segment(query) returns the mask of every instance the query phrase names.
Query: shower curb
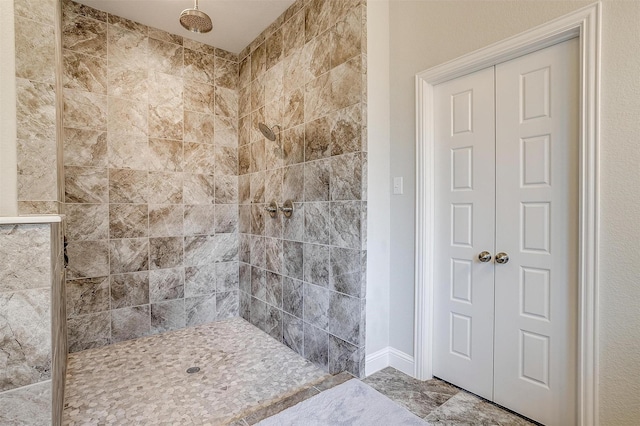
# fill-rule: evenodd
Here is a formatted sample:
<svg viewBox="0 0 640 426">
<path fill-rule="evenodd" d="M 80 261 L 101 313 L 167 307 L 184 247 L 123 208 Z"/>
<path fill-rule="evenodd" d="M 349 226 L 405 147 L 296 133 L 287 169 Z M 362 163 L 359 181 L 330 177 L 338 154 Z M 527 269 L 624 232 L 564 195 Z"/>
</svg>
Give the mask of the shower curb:
<svg viewBox="0 0 640 426">
<path fill-rule="evenodd" d="M 346 372 L 343 372 L 336 375 L 327 375 L 317 380 L 305 385 L 305 387 L 298 389 L 266 402 L 257 407 L 253 407 L 244 413 L 234 417 L 224 424 L 230 426 L 248 426 L 253 425 L 286 409 L 293 406 L 318 394 L 323 391 L 330 389 L 347 381 L 356 377 Z"/>
</svg>

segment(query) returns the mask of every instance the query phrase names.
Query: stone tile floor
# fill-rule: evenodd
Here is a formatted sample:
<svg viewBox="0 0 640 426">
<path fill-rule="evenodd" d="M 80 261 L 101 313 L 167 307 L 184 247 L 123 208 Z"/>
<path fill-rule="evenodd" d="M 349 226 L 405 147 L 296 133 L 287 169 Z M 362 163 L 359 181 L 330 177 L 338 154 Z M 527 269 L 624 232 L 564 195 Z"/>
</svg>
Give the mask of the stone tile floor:
<svg viewBox="0 0 640 426">
<path fill-rule="evenodd" d="M 528 426 L 537 424 L 474 395 L 438 379 L 419 381 L 392 368 L 386 368 L 366 378 L 362 381 L 433 425 L 462 426 L 486 426 L 490 425 L 511 426 Z"/>
<path fill-rule="evenodd" d="M 501 408 L 476 396 L 438 379 L 420 381 L 413 378 L 392 368 L 386 368 L 366 378 L 363 382 L 423 419 L 430 425 L 447 426 L 532 426 L 537 424 Z M 233 423 L 232 426 L 251 426 L 266 418 L 352 378 L 348 373 L 341 373 L 311 387 L 302 390 L 269 406 L 258 408 L 245 417 Z"/>
<path fill-rule="evenodd" d="M 64 425 L 110 424 L 125 425 L 180 425 L 201 424 L 243 426 L 251 425 L 352 378 L 348 373 L 331 376 L 242 319 L 236 318 L 72 354 L 69 359 L 64 417 Z M 497 425 L 530 426 L 534 423 L 440 380 L 418 381 L 392 368 L 385 368 L 362 381 L 431 424 L 453 426 L 474 426 Z M 201 367 L 199 373 L 187 374 L 186 369 L 193 366 Z"/>
<path fill-rule="evenodd" d="M 64 425 L 100 424 L 153 425 L 225 424 L 246 416 L 250 411 L 295 393 L 299 389 L 311 386 L 331 376 L 241 318 L 235 318 L 215 323 L 120 343 L 101 348 L 74 353 L 69 356 L 64 417 Z M 187 375 L 186 370 L 193 366 L 200 367 L 200 372 Z"/>
</svg>

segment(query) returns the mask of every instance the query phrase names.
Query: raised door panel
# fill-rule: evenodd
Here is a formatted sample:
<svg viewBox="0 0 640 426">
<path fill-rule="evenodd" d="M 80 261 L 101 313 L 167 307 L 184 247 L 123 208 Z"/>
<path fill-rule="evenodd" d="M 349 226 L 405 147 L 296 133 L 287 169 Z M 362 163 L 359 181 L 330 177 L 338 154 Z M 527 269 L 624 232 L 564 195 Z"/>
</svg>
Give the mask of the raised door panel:
<svg viewBox="0 0 640 426">
<path fill-rule="evenodd" d="M 578 117 L 578 41 L 574 39 L 496 66 L 496 251 L 509 253 L 509 263 L 495 266 L 495 366 L 494 401 L 546 425 L 567 425 L 575 423 L 576 337 L 577 271 Z"/>
<path fill-rule="evenodd" d="M 436 209 L 435 216 L 437 223 L 434 297 L 436 308 L 434 316 L 436 350 L 433 358 L 435 375 L 487 398 L 492 398 L 493 356 L 493 267 L 491 263 L 479 263 L 477 256 L 483 250 L 493 252 L 494 230 L 494 172 L 495 150 L 494 115 L 494 72 L 492 68 L 435 86 L 436 194 Z"/>
</svg>

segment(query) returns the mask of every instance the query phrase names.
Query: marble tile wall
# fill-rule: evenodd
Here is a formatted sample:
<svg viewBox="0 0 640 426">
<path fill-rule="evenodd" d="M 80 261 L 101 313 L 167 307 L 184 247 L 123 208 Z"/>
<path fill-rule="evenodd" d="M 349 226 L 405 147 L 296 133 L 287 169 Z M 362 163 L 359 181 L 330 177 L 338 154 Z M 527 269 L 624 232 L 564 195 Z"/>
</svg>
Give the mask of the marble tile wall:
<svg viewBox="0 0 640 426">
<path fill-rule="evenodd" d="M 66 286 L 69 345 L 71 353 L 124 340 L 238 316 L 238 182 L 237 163 L 238 141 L 238 62 L 234 54 L 66 0 L 63 4 L 64 115 L 64 163 L 69 265 Z"/>
<path fill-rule="evenodd" d="M 48 384 L 46 388 L 47 395 L 51 396 L 52 358 L 52 276 L 51 233 L 49 223 L 35 225 L 0 225 L 0 257 L 4 266 L 0 271 L 0 406 L 15 402 L 21 388 L 43 382 Z M 26 412 L 31 410 L 44 411 L 46 418 L 51 419 L 51 398 L 40 401 L 37 406 L 29 406 L 29 400 L 22 401 Z M 0 409 L 0 423 L 4 423 L 2 411 Z M 10 415 L 20 416 L 19 412 Z M 23 416 L 21 421 L 28 421 Z"/>
<path fill-rule="evenodd" d="M 14 0 L 15 26 L 16 70 L 17 157 L 18 211 L 20 215 L 31 214 L 55 214 L 60 212 L 60 204 L 58 178 L 57 108 L 60 101 L 61 89 L 57 81 L 56 71 L 59 64 L 59 52 L 56 45 L 59 38 L 60 26 L 56 19 L 58 4 L 56 0 Z"/>
<path fill-rule="evenodd" d="M 333 373 L 346 370 L 357 376 L 364 375 L 364 360 L 366 233 L 366 178 L 367 164 L 366 141 L 366 1 L 298 0 L 239 55 L 239 144 L 238 153 L 239 183 L 240 315 L 310 360 Z M 272 219 L 263 208 L 274 199 L 279 205 L 288 198 L 295 203 L 295 210 L 290 220 L 282 216 Z M 270 141 L 259 132 L 258 125 L 279 126 L 277 141 Z"/>
</svg>

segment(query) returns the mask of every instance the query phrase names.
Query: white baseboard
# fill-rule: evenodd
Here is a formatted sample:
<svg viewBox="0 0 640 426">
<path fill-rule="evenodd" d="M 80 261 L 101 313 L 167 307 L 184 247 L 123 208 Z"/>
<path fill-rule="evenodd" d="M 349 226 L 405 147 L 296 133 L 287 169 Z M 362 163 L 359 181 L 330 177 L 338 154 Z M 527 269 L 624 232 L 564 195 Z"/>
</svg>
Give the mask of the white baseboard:
<svg viewBox="0 0 640 426">
<path fill-rule="evenodd" d="M 366 356 L 365 363 L 365 375 L 368 376 L 389 366 L 389 346 L 377 351 L 370 355 Z"/>
<path fill-rule="evenodd" d="M 414 376 L 414 358 L 411 356 L 403 352 L 391 347 L 386 347 L 367 356 L 365 362 L 365 375 L 368 376 L 389 366 L 394 368 L 412 377 Z"/>
<path fill-rule="evenodd" d="M 414 357 L 407 354 L 394 348 L 390 347 L 389 350 L 389 365 L 394 368 L 414 378 Z"/>
</svg>

